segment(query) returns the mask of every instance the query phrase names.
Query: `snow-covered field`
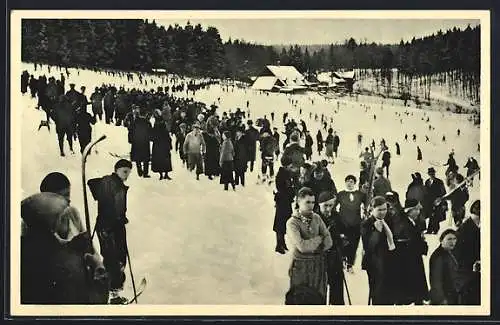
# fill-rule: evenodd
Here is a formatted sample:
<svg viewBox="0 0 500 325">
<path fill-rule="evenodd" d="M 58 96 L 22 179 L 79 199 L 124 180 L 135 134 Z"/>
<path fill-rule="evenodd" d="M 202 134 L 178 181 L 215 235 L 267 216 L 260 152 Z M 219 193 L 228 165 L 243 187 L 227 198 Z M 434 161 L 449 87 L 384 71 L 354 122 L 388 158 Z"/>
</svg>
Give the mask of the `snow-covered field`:
<svg viewBox="0 0 500 325">
<path fill-rule="evenodd" d="M 197 182 L 194 176 L 182 167 L 177 153 L 173 153 L 173 180 L 159 182 L 156 173 L 149 179 L 139 178 L 134 170 L 129 180 L 128 215 L 130 222 L 127 226 L 129 247 L 136 281 L 144 275 L 150 284 L 139 300 L 140 304 L 242 304 L 281 305 L 288 287 L 288 269 L 291 254 L 281 255 L 274 252 L 275 235 L 272 229 L 274 205 L 271 187 L 256 184 L 260 161 L 253 173 L 247 173 L 247 187 L 224 193 L 218 180 L 210 181 L 204 176 Z M 436 169 L 438 177 L 443 178 L 446 167 L 436 165 L 445 163 L 449 153 L 453 148 L 458 165 L 463 166 L 470 154 L 480 161 L 477 146 L 480 141 L 480 130 L 467 120 L 468 116 L 406 108 L 414 116 L 403 117 L 403 125 L 394 113 L 406 110 L 402 105 L 397 106 L 381 105 L 381 100 L 374 97 L 340 98 L 340 109 L 336 115 L 337 100 L 327 100 L 314 93 L 296 95 L 266 94 L 235 88 L 233 92 L 224 92 L 218 85 L 196 92 L 195 100 L 213 104 L 220 96 L 220 110 L 246 109 L 246 101 L 249 100 L 252 120 L 275 111 L 275 120 L 272 124 L 282 130 L 282 113 L 289 112 L 289 117 L 305 120 L 314 137 L 320 124 L 308 119 L 311 112 L 333 117 L 333 127 L 340 136 L 339 157 L 329 169 L 339 190 L 344 188 L 343 180 L 347 174 L 359 175 L 357 133 L 363 133 L 364 148 L 374 139 L 377 144 L 383 137 L 391 150 L 392 158 L 390 181 L 403 199 L 412 172 L 418 171 L 424 176 L 432 163 Z M 19 125 L 11 126 L 21 128 L 22 167 L 21 184 L 23 198 L 38 191 L 40 181 L 48 172 L 57 171 L 65 173 L 72 182 L 72 203 L 84 214 L 80 168 L 81 164 L 80 153 L 59 157 L 55 126 L 49 133 L 45 127 L 36 132 L 43 113 L 34 109 L 36 102 L 27 94 L 18 102 L 13 104 L 12 114 L 19 114 Z M 107 138 L 88 159 L 87 178 L 101 176 L 112 172 L 116 158 L 111 157 L 108 152 L 129 153 L 126 128 L 99 123 L 94 127 L 93 138 L 106 133 Z M 138 83 L 130 84 L 123 80 L 92 72 L 70 69 L 71 73 L 65 84 L 75 83 L 77 88 L 85 84 L 89 97 L 96 85 L 113 82 L 118 86 L 141 87 Z M 346 275 L 353 304 L 367 305 L 368 287 L 366 273 L 360 269 L 361 244 L 354 274 Z M 437 235 L 426 235 L 431 253 L 438 246 Z M 479 183 L 476 179 L 467 208 L 471 202 L 479 197 Z M 23 64 L 23 68 L 37 76 L 42 72 L 33 70 L 33 65 Z M 423 163 L 416 162 L 418 144 L 423 152 Z M 96 203 L 90 201 L 90 211 L 93 219 L 96 213 Z M 395 154 L 395 141 L 401 145 L 401 157 Z M 437 130 L 429 132 L 424 115 Z M 295 108 L 289 103 L 291 97 L 300 103 Z M 441 226 L 442 230 L 450 226 L 447 219 Z M 131 285 L 127 274 L 127 290 L 130 295 Z M 59 76 L 60 72 L 53 68 L 50 75 Z M 417 143 L 410 140 L 413 133 L 417 134 Z M 371 107 L 367 114 L 361 103 Z M 425 134 L 430 137 L 430 143 L 424 143 Z M 442 135 L 446 135 L 446 143 L 441 142 Z M 405 132 L 409 137 L 409 142 L 404 141 Z M 456 134 L 458 127 L 461 131 L 460 138 Z M 149 84 L 148 89 L 160 86 Z"/>
</svg>

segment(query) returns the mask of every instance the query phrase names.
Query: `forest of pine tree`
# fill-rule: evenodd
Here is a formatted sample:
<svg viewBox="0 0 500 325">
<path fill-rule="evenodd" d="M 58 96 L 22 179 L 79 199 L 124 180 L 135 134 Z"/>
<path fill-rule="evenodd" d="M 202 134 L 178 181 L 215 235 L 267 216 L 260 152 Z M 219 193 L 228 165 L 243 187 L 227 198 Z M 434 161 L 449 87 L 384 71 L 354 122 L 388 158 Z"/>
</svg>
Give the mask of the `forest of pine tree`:
<svg viewBox="0 0 500 325">
<path fill-rule="evenodd" d="M 203 28 L 200 24 L 193 26 L 189 22 L 184 26 L 160 26 L 153 20 L 105 20 L 23 19 L 22 24 L 22 62 L 37 62 L 63 66 L 145 71 L 150 71 L 154 68 L 186 76 L 201 76 L 244 80 L 259 74 L 267 64 L 293 65 L 301 72 L 309 76 L 321 71 L 346 70 L 356 69 L 359 79 L 370 77 L 376 79 L 377 85 L 389 92 L 394 88 L 398 89 L 400 95 L 411 93 L 416 84 L 424 94 L 424 98 L 428 100 L 431 82 L 446 85 L 462 96 L 474 100 L 479 99 L 480 65 L 480 26 L 463 30 L 454 28 L 445 32 L 439 31 L 432 35 L 397 44 L 378 44 L 365 41 L 358 42 L 352 38 L 340 44 L 267 46 L 230 39 L 224 43 L 215 27 Z"/>
</svg>

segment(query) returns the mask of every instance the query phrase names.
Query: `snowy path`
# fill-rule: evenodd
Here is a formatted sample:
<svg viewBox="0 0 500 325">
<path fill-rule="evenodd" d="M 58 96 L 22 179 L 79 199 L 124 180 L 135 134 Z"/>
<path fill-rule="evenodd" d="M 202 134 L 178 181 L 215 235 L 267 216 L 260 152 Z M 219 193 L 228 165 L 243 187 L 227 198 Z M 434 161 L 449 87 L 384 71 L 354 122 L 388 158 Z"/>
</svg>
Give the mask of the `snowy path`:
<svg viewBox="0 0 500 325">
<path fill-rule="evenodd" d="M 138 178 L 134 170 L 129 182 L 128 216 L 130 221 L 127 227 L 131 257 L 136 279 L 146 275 L 149 283 L 148 289 L 138 301 L 142 304 L 282 304 L 288 287 L 288 270 L 290 254 L 284 256 L 274 253 L 275 239 L 272 227 L 274 213 L 272 188 L 256 184 L 260 161 L 253 173 L 247 173 L 247 187 L 224 193 L 218 180 L 210 181 L 203 175 L 199 181 L 180 165 L 177 153 L 172 152 L 173 172 L 171 181 L 159 181 L 155 173 L 150 179 Z M 312 131 L 314 141 L 319 124 L 309 120 L 309 111 L 334 117 L 334 128 L 341 137 L 340 156 L 330 170 L 339 190 L 344 188 L 343 180 L 348 173 L 358 174 L 358 149 L 356 139 L 358 132 L 363 132 L 365 146 L 374 138 L 377 143 L 384 136 L 392 152 L 391 181 L 403 199 L 407 185 L 411 180 L 410 173 L 420 171 L 424 177 L 430 161 L 445 163 L 449 151 L 454 148 L 458 165 L 463 166 L 469 153 L 479 159 L 476 147 L 479 142 L 479 130 L 466 120 L 465 116 L 427 112 L 431 120 L 436 122 L 437 131 L 428 134 L 436 145 L 422 141 L 427 131 L 427 124 L 421 120 L 425 111 L 409 109 L 414 115 L 413 119 L 406 118 L 402 126 L 394 113 L 403 107 L 371 104 L 372 108 L 367 115 L 357 102 L 341 99 L 339 114 L 333 114 L 333 109 L 337 107 L 336 101 L 327 101 L 315 94 L 294 96 L 303 110 L 302 117 Z M 83 204 L 79 153 L 59 158 L 55 128 L 49 134 L 46 128 L 36 132 L 42 114 L 34 108 L 34 101 L 26 95 L 21 99 L 22 121 L 22 181 L 23 197 L 38 191 L 39 182 L 47 173 L 56 170 L 65 173 L 72 182 L 72 203 L 83 213 Z M 222 92 L 219 86 L 212 86 L 210 90 L 199 91 L 194 98 L 211 104 L 220 96 L 222 110 L 239 107 L 245 109 L 246 100 L 250 99 L 251 119 L 275 112 L 275 125 L 282 129 L 281 119 L 283 112 L 289 111 L 291 117 L 298 118 L 299 111 L 288 103 L 288 97 L 282 94 L 263 95 L 235 88 L 234 92 Z M 105 133 L 109 138 L 97 146 L 98 154 L 90 156 L 87 169 L 88 178 L 111 174 L 115 159 L 106 152 L 125 153 L 129 151 L 125 129 L 98 123 L 94 130 L 93 138 Z M 347 276 L 353 304 L 366 305 L 368 292 L 366 273 L 360 269 L 361 244 L 354 273 Z M 66 83 L 86 84 L 89 93 L 97 85 L 111 80 L 90 72 L 81 72 L 79 77 L 74 72 Z M 412 142 L 405 143 L 403 137 L 406 132 L 410 136 L 416 132 L 425 161 L 419 165 L 416 161 L 416 144 Z M 430 253 L 437 247 L 437 236 L 427 236 Z M 402 156 L 395 156 L 394 141 L 400 142 Z M 472 191 L 470 203 L 480 195 L 477 185 Z M 446 167 L 435 167 L 442 179 Z M 91 201 L 90 210 L 93 217 L 96 212 L 96 205 Z M 447 135 L 447 144 L 440 143 L 442 134 Z M 455 135 L 458 127 L 462 132 L 460 139 Z M 360 102 L 368 103 L 369 99 L 360 97 Z M 377 122 L 373 122 L 373 113 L 377 114 Z M 310 105 L 309 97 L 314 98 L 314 105 Z M 75 143 L 75 152 L 80 148 Z M 446 220 L 441 229 L 448 225 Z"/>
</svg>

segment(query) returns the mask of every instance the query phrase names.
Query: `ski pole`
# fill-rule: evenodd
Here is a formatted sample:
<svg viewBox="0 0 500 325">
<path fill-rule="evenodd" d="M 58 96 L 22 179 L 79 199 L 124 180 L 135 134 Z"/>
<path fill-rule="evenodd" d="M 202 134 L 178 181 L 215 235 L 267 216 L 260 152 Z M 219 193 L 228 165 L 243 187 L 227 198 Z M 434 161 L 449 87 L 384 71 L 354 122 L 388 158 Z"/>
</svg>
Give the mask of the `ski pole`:
<svg viewBox="0 0 500 325">
<path fill-rule="evenodd" d="M 342 273 L 343 279 L 343 280 L 345 287 L 348 299 L 349 305 L 353 305 L 352 304 L 349 291 L 347 283 L 345 276 L 345 274 L 344 270 L 342 270 L 343 274 Z"/>
<path fill-rule="evenodd" d="M 135 299 L 134 297 L 134 299 L 136 304 L 138 303 L 137 297 L 137 293 L 135 283 L 134 277 L 132 269 L 130 256 L 129 253 L 128 246 L 126 250 L 130 274 L 131 274 L 131 278 L 133 289 Z"/>
</svg>

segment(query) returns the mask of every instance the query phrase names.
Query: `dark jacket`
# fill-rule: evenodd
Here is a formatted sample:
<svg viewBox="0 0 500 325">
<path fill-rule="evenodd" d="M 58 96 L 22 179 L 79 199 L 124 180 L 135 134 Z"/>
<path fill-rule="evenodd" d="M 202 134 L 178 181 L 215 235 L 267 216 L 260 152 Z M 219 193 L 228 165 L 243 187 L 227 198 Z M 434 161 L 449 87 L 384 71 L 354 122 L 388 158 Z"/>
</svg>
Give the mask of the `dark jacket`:
<svg viewBox="0 0 500 325">
<path fill-rule="evenodd" d="M 434 209 L 434 202 L 437 198 L 446 195 L 446 190 L 443 182 L 440 178 L 435 178 L 431 185 L 430 179 L 427 179 L 425 183 L 426 194 L 426 198 L 423 205 L 424 209 L 429 217 Z M 443 201 L 441 205 L 444 207 L 446 205 L 446 201 Z"/>
<path fill-rule="evenodd" d="M 334 135 L 333 140 L 333 145 L 335 151 L 339 146 L 340 142 L 340 139 L 338 135 Z"/>
<path fill-rule="evenodd" d="M 436 305 L 458 305 L 460 302 L 460 294 L 459 294 L 463 287 L 463 280 L 460 275 L 459 270 L 459 266 L 455 257 L 440 246 L 432 253 L 430 260 L 429 274 L 430 280 L 430 292 L 431 304 Z"/>
<path fill-rule="evenodd" d="M 242 135 L 241 138 L 235 140 L 234 143 L 235 156 L 234 159 L 234 165 L 235 171 L 244 172 L 246 172 L 247 168 L 248 156 L 248 150 L 246 142 L 245 135 Z"/>
<path fill-rule="evenodd" d="M 471 271 L 475 262 L 480 260 L 480 229 L 474 222 L 471 218 L 468 218 L 459 228 L 457 231 L 457 241 L 456 246 L 454 251 L 458 261 L 461 267 L 467 270 Z"/>
<path fill-rule="evenodd" d="M 99 267 L 105 275 L 102 265 L 94 260 L 84 257 L 86 253 L 94 253 L 90 245 L 88 233 L 84 232 L 74 237 L 68 242 L 62 242 L 54 236 L 55 226 L 58 222 L 63 222 L 63 215 L 70 213 L 71 208 L 65 198 L 55 193 L 40 193 L 29 197 L 21 202 L 21 216 L 25 225 L 25 232 L 21 238 L 21 304 L 106 304 L 108 299 L 108 291 L 109 283 L 105 277 L 100 280 L 94 279 L 94 271 Z"/>
<path fill-rule="evenodd" d="M 149 121 L 142 117 L 138 117 L 131 125 L 131 160 L 136 162 L 149 161 L 151 157 L 150 142 L 152 139 L 152 127 Z"/>
<path fill-rule="evenodd" d="M 386 178 L 382 176 L 374 180 L 373 185 L 373 196 L 385 196 L 386 193 L 392 191 L 392 189 L 390 181 Z"/>
<path fill-rule="evenodd" d="M 153 142 L 152 151 L 152 163 L 151 167 L 153 172 L 168 172 L 172 171 L 172 167 L 170 151 L 172 150 L 172 140 L 166 126 L 165 122 L 161 121 L 155 121 L 154 127 L 152 131 L 152 138 Z"/>
<path fill-rule="evenodd" d="M 394 295 L 394 284 L 393 282 L 395 269 L 394 266 L 394 252 L 389 250 L 385 231 L 380 232 L 376 230 L 374 224 L 376 219 L 372 216 L 362 222 L 361 227 L 361 235 L 364 251 L 362 262 L 362 269 L 367 271 L 372 281 L 369 281 L 371 297 L 373 305 L 388 305 L 393 304 L 395 300 Z"/>
<path fill-rule="evenodd" d="M 292 203 L 294 199 L 295 194 L 295 190 L 293 180 L 293 176 L 291 172 L 284 167 L 280 167 L 276 176 L 275 182 L 276 184 L 276 191 L 274 195 L 275 206 L 276 208 L 274 222 L 273 226 L 273 230 L 278 233 L 286 233 L 286 223 L 292 214 Z"/>
<path fill-rule="evenodd" d="M 96 227 L 97 230 L 109 231 L 122 226 L 129 222 L 126 217 L 127 205 L 127 199 L 128 185 L 127 187 L 115 172 L 113 174 L 105 176 L 101 178 L 90 179 L 87 183 L 91 191 L 93 197 L 98 203 L 98 213 Z"/>
<path fill-rule="evenodd" d="M 204 160 L 205 166 L 204 164 L 204 169 L 205 175 L 210 176 L 214 176 L 219 175 L 221 171 L 220 164 L 220 144 L 215 134 L 210 134 L 206 132 L 202 132 L 202 136 L 206 145 L 206 150 Z"/>
<path fill-rule="evenodd" d="M 56 128 L 59 129 L 72 128 L 74 123 L 75 115 L 75 111 L 73 107 L 69 101 L 65 98 L 60 98 L 58 103 L 55 105 L 55 109 L 53 113 L 53 118 L 56 124 Z"/>
<path fill-rule="evenodd" d="M 90 142 L 91 139 L 92 129 L 91 125 L 94 125 L 96 122 L 96 118 L 88 113 L 88 112 L 82 110 L 77 113 L 76 118 L 77 131 L 80 142 Z"/>
<path fill-rule="evenodd" d="M 249 161 L 255 161 L 256 159 L 256 144 L 260 136 L 259 131 L 253 127 L 250 127 L 245 131 L 246 141 L 247 139 L 248 157 Z"/>
<path fill-rule="evenodd" d="M 312 151 L 313 141 L 312 137 L 309 135 L 307 135 L 305 139 L 305 154 L 308 155 L 312 155 Z"/>
<path fill-rule="evenodd" d="M 406 199 L 414 199 L 423 204 L 425 197 L 426 189 L 423 183 L 419 183 L 418 181 L 413 181 L 408 187 L 406 193 Z"/>
<path fill-rule="evenodd" d="M 401 222 L 397 223 L 392 230 L 396 247 L 395 254 L 395 264 L 399 268 L 395 275 L 395 297 L 400 304 L 409 304 L 413 302 L 421 302 L 428 299 L 428 289 L 422 255 L 427 255 L 428 250 L 428 246 L 425 240 L 422 236 L 418 223 L 413 224 L 407 216 L 403 215 Z"/>
<path fill-rule="evenodd" d="M 383 165 L 389 166 L 390 164 L 390 162 L 391 156 L 389 151 L 384 151 L 384 152 L 382 156 Z"/>
<path fill-rule="evenodd" d="M 273 158 L 276 150 L 277 146 L 275 138 L 271 135 L 266 135 L 268 136 L 261 136 L 260 141 L 261 158 L 267 157 L 269 157 Z"/>
</svg>

